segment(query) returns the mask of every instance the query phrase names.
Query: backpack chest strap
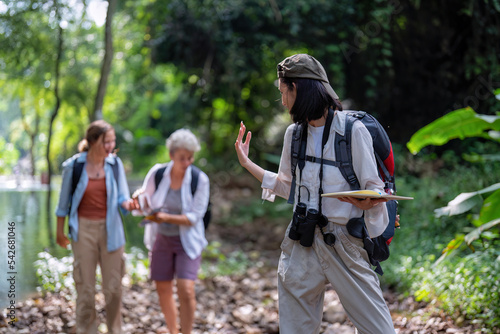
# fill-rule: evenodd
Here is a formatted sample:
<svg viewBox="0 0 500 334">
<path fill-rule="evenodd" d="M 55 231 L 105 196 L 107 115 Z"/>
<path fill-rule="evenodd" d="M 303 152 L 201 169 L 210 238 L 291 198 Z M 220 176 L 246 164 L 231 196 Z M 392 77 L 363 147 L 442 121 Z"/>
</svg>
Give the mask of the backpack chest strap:
<svg viewBox="0 0 500 334">
<path fill-rule="evenodd" d="M 312 156 L 306 155 L 306 156 L 305 160 L 313 163 L 317 163 L 319 164 L 324 163 L 322 164 L 338 167 L 340 167 L 341 163 L 340 162 L 326 159 L 324 159 Z"/>
<path fill-rule="evenodd" d="M 319 188 L 320 196 L 320 213 L 321 211 L 321 195 L 323 192 L 322 188 L 323 164 L 339 167 L 341 165 L 336 162 L 329 160 L 323 158 L 323 154 L 324 148 L 329 137 L 330 130 L 334 115 L 334 111 L 329 108 L 322 137 L 322 151 L 321 158 L 306 155 L 307 145 L 307 138 L 308 134 L 307 129 L 307 125 L 303 124 L 296 124 L 292 137 L 291 148 L 291 167 L 292 181 L 291 188 L 288 200 L 289 205 L 294 203 L 296 183 L 296 167 L 299 167 L 300 180 L 302 178 L 302 171 L 305 166 L 305 162 L 307 161 L 321 164 L 320 173 L 320 190 Z M 299 194 L 299 201 L 300 199 L 300 192 Z"/>
</svg>

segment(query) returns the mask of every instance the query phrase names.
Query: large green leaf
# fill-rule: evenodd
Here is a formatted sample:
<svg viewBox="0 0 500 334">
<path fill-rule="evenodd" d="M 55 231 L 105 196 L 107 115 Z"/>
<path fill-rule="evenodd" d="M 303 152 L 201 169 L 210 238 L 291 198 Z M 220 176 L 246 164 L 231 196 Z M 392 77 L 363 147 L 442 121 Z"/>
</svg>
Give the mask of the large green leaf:
<svg viewBox="0 0 500 334">
<path fill-rule="evenodd" d="M 499 224 L 500 224 L 500 218 L 499 218 L 482 225 L 472 231 L 466 235 L 465 234 L 464 241 L 468 244 L 466 245 L 471 245 L 471 243 L 479 238 L 483 232 Z"/>
<path fill-rule="evenodd" d="M 474 192 L 462 193 L 455 198 L 446 205 L 448 206 L 439 208 L 434 211 L 436 217 L 445 216 L 450 216 L 460 214 L 465 212 L 477 205 L 481 205 L 484 197 L 488 196 L 492 193 L 497 193 L 500 188 L 500 183 L 497 183 L 478 191 Z M 483 221 L 490 221 L 488 220 L 484 220 L 480 219 Z M 499 204 L 496 206 L 500 208 Z"/>
<path fill-rule="evenodd" d="M 438 119 L 424 127 L 415 133 L 407 144 L 408 148 L 412 154 L 416 154 L 424 147 L 430 145 L 440 146 L 452 139 L 458 138 L 463 139 L 469 137 L 483 137 L 491 139 L 495 137 L 486 132 L 491 130 L 500 131 L 500 116 L 486 115 L 477 114 L 472 108 L 468 107 L 467 108 L 459 109 L 451 112 Z"/>
<path fill-rule="evenodd" d="M 479 222 L 483 224 L 496 219 L 500 219 L 500 190 L 494 191 L 494 193 L 487 197 L 481 209 L 479 218 Z"/>
<path fill-rule="evenodd" d="M 472 231 L 466 235 L 460 234 L 456 235 L 454 239 L 451 240 L 443 250 L 442 254 L 434 264 L 436 266 L 447 257 L 451 255 L 465 242 L 468 247 L 474 252 L 475 250 L 474 245 L 473 247 L 472 242 L 480 238 L 483 232 L 488 230 L 495 226 L 500 224 L 500 218 L 499 218 L 482 225 Z"/>
</svg>

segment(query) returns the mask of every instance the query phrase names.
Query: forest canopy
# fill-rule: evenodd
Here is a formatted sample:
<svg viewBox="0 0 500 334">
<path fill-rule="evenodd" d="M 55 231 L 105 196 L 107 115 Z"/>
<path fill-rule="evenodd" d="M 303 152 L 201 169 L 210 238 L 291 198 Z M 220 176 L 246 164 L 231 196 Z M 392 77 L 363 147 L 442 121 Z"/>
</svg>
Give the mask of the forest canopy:
<svg viewBox="0 0 500 334">
<path fill-rule="evenodd" d="M 33 0 L 29 1 L 0 1 L 0 93 L 0 135 L 8 150 L 0 167 L 2 173 L 10 173 L 20 157 L 31 157 L 37 173 L 48 169 L 44 156 L 50 139 L 50 164 L 57 173 L 62 161 L 73 154 L 87 124 L 101 113 L 97 105 L 98 87 L 103 78 L 105 58 L 110 55 L 109 77 L 105 83 L 101 116 L 116 126 L 119 147 L 130 172 L 139 173 L 165 157 L 164 139 L 178 127 L 191 127 L 203 140 L 201 159 L 211 168 L 224 168 L 226 160 L 234 159 L 232 145 L 239 122 L 243 120 L 261 142 L 258 158 L 265 164 L 275 165 L 284 125 L 290 122 L 279 101 L 279 93 L 276 87 L 276 64 L 289 55 L 300 52 L 310 53 L 324 64 L 332 84 L 346 107 L 365 110 L 375 114 L 386 128 L 393 141 L 403 144 L 419 128 L 452 110 L 468 106 L 484 114 L 495 114 L 499 102 L 491 96 L 500 85 L 499 44 L 491 42 L 500 40 L 500 5 L 495 1 L 435 1 L 423 4 L 419 1 L 388 1 L 260 0 L 220 1 L 172 0 L 166 1 Z M 112 35 L 111 46 L 106 33 L 108 24 Z"/>
</svg>

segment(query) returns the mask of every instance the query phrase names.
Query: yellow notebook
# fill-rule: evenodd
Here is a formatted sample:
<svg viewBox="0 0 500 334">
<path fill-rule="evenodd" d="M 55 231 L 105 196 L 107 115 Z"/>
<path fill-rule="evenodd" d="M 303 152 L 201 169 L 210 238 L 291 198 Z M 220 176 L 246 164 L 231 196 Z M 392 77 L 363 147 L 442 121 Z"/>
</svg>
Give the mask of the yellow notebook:
<svg viewBox="0 0 500 334">
<path fill-rule="evenodd" d="M 333 198 L 346 197 L 363 198 L 361 199 L 368 198 L 382 198 L 390 200 L 412 200 L 415 198 L 410 197 L 394 195 L 390 195 L 385 193 L 379 193 L 375 191 L 371 190 L 359 190 L 357 191 L 348 191 L 340 192 L 328 193 L 321 195 L 324 197 L 329 197 Z"/>
</svg>

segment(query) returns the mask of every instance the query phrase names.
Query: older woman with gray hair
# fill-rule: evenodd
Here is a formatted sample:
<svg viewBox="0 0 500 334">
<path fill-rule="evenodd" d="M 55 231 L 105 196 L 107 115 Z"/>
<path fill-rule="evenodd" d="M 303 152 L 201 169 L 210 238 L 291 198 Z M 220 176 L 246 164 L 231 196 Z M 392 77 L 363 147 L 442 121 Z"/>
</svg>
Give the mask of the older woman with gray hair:
<svg viewBox="0 0 500 334">
<path fill-rule="evenodd" d="M 207 175 L 192 165 L 194 158 L 194 153 L 200 150 L 199 142 L 193 133 L 187 129 L 180 129 L 173 132 L 166 142 L 171 161 L 163 164 L 156 164 L 148 173 L 144 181 L 142 189 L 142 198 L 146 198 L 146 209 L 142 206 L 144 211 L 149 214 L 148 219 L 154 223 L 146 224 L 145 239 L 145 244 L 151 252 L 151 279 L 155 281 L 161 308 L 164 315 L 169 332 L 175 334 L 180 333 L 177 324 L 177 309 L 173 294 L 173 283 L 175 278 L 180 306 L 180 323 L 183 334 L 191 334 L 196 306 L 195 290 L 194 286 L 201 261 L 201 253 L 207 244 L 204 227 L 203 218 L 209 202 L 209 180 Z M 191 181 L 194 173 L 198 173 L 198 183 L 194 195 L 191 190 Z"/>
</svg>

